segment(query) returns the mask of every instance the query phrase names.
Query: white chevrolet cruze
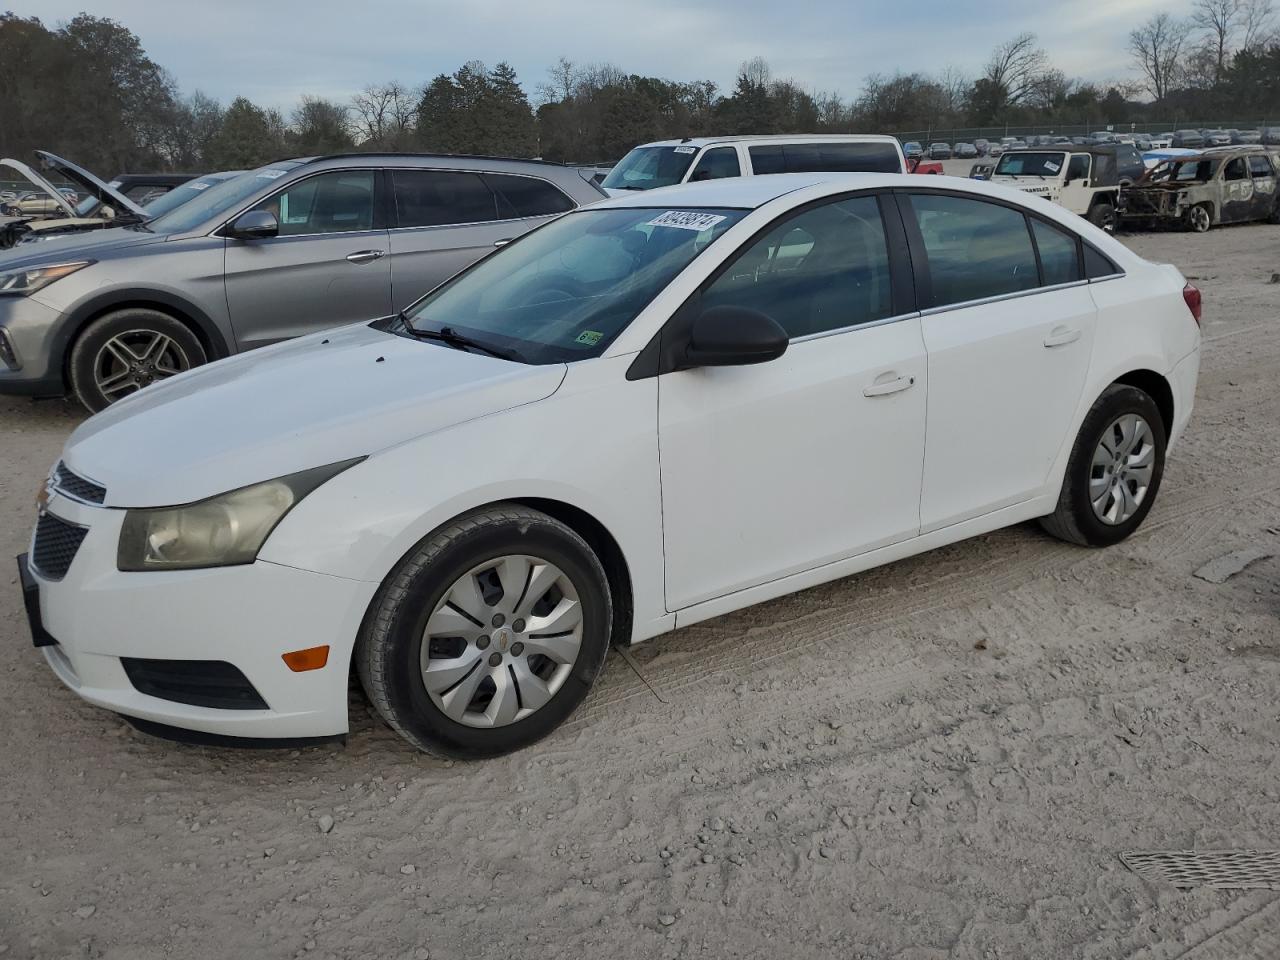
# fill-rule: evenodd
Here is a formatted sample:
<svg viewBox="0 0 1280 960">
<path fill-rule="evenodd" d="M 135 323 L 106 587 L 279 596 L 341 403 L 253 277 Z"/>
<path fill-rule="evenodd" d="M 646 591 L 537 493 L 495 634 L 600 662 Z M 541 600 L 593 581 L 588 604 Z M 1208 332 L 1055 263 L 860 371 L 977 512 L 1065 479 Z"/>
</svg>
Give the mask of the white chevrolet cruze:
<svg viewBox="0 0 1280 960">
<path fill-rule="evenodd" d="M 1084 546 L 1112 545 L 1134 531 L 1154 504 L 1167 452 L 1189 422 L 1198 368 L 1200 294 L 1171 266 L 1148 263 L 1079 218 L 1031 196 L 971 181 L 871 174 L 810 174 L 712 181 L 625 196 L 568 214 L 500 249 L 393 318 L 333 330 L 217 362 L 151 387 L 93 417 L 73 433 L 45 488 L 30 551 L 20 564 L 34 639 L 58 677 L 83 697 L 162 733 L 291 739 L 345 734 L 349 672 L 353 666 L 376 709 L 402 736 L 431 753 L 474 758 L 521 748 L 553 730 L 585 697 L 608 649 L 1014 523 L 1039 518 L 1049 533 Z"/>
</svg>

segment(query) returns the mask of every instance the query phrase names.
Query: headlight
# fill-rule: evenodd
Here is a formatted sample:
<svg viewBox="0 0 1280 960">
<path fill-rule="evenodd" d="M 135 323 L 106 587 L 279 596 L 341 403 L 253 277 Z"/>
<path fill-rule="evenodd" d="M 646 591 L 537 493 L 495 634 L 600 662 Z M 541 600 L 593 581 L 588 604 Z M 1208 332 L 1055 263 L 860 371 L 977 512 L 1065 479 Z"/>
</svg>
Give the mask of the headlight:
<svg viewBox="0 0 1280 960">
<path fill-rule="evenodd" d="M 80 261 L 76 262 L 0 272 L 0 295 L 26 295 L 38 290 L 59 279 L 90 265 L 93 261 Z"/>
<path fill-rule="evenodd" d="M 252 485 L 191 504 L 157 509 L 131 509 L 126 512 L 118 548 L 117 566 L 120 571 L 141 571 L 202 568 L 252 563 L 268 536 L 293 506 L 324 482 L 365 459 L 356 458 Z"/>
</svg>

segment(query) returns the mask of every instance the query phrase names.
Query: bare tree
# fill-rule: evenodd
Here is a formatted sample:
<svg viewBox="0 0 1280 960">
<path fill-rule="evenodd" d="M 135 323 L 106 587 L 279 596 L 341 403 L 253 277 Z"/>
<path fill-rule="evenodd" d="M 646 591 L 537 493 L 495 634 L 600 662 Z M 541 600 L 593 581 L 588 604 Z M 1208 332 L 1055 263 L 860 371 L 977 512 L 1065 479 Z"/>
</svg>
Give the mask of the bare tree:
<svg viewBox="0 0 1280 960">
<path fill-rule="evenodd" d="M 354 123 L 360 140 L 377 145 L 385 149 L 400 149 L 408 146 L 411 138 L 418 97 L 397 80 L 381 84 L 370 84 L 352 98 L 352 108 L 355 114 Z"/>
<path fill-rule="evenodd" d="M 955 65 L 948 65 L 937 77 L 936 82 L 943 92 L 945 108 L 950 112 L 959 113 L 963 111 L 967 99 L 973 83 L 972 78 Z"/>
<path fill-rule="evenodd" d="M 1231 51 L 1232 41 L 1237 31 L 1241 14 L 1241 0 L 1195 0 L 1190 20 L 1201 33 L 1206 48 L 1210 54 L 1213 65 L 1213 80 L 1215 84 L 1220 81 L 1228 57 Z"/>
<path fill-rule="evenodd" d="M 1273 0 L 1241 0 L 1240 9 L 1240 48 L 1252 50 L 1264 46 L 1276 38 L 1275 14 Z"/>
<path fill-rule="evenodd" d="M 1184 50 L 1191 27 L 1189 23 L 1176 19 L 1165 11 L 1152 16 L 1140 27 L 1131 32 L 1129 45 L 1132 58 L 1142 74 L 1144 87 L 1156 101 L 1161 101 L 1167 96 L 1180 73 Z"/>
<path fill-rule="evenodd" d="M 1011 103 L 1022 103 L 1035 88 L 1040 78 L 1049 68 L 1047 57 L 1044 51 L 1037 46 L 1035 34 L 1024 33 L 996 47 L 986 65 L 983 77 L 995 88 L 1004 92 L 1006 100 Z"/>
<path fill-rule="evenodd" d="M 766 60 L 762 57 L 757 56 L 746 61 L 740 66 L 739 75 L 752 85 L 758 87 L 768 87 L 772 81 L 772 72 Z"/>
<path fill-rule="evenodd" d="M 539 104 L 543 104 L 568 101 L 572 97 L 580 76 L 580 72 L 576 65 L 564 56 L 560 56 L 555 63 L 547 69 L 547 80 L 539 84 L 536 90 L 536 99 Z"/>
</svg>

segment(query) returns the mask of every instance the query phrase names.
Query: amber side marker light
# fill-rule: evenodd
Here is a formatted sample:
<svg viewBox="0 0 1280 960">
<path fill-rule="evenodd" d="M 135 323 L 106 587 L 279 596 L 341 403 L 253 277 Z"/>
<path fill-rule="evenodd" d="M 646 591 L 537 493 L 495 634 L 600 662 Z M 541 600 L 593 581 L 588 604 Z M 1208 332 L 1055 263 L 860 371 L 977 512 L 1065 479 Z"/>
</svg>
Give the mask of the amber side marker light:
<svg viewBox="0 0 1280 960">
<path fill-rule="evenodd" d="M 294 672 L 302 672 L 320 669 L 326 666 L 329 653 L 329 645 L 323 645 L 285 653 L 281 656 L 286 665 Z"/>
</svg>

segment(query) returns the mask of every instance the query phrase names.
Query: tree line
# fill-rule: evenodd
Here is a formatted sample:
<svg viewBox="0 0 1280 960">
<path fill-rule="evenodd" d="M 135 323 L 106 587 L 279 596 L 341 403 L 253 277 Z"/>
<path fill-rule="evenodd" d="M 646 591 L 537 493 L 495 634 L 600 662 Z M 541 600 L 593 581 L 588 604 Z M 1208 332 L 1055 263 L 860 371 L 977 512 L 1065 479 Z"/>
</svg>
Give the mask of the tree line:
<svg viewBox="0 0 1280 960">
<path fill-rule="evenodd" d="M 1272 0 L 1194 0 L 1187 17 L 1157 13 L 1129 36 L 1132 76 L 1101 83 L 1072 78 L 1056 67 L 1031 33 L 998 43 L 975 76 L 951 66 L 936 74 L 903 71 L 867 76 L 860 92 L 850 100 L 775 75 L 762 57 L 746 61 L 727 92 L 711 80 L 678 81 L 629 73 L 611 64 L 576 64 L 562 57 L 551 67 L 530 100 L 511 65 L 470 61 L 415 86 L 396 80 L 368 85 L 345 102 L 306 95 L 287 113 L 238 97 L 226 105 L 198 91 L 184 95 L 175 77 L 147 55 L 140 39 L 122 24 L 85 13 L 52 29 L 38 19 L 0 13 L 0 155 L 27 157 L 34 148 L 50 149 L 103 174 L 146 169 L 199 171 L 250 168 L 277 158 L 359 150 L 404 150 L 527 156 L 582 163 L 614 161 L 639 142 L 680 136 L 806 132 L 895 132 L 1000 125 L 1096 124 L 1280 115 L 1280 43 Z"/>
</svg>

